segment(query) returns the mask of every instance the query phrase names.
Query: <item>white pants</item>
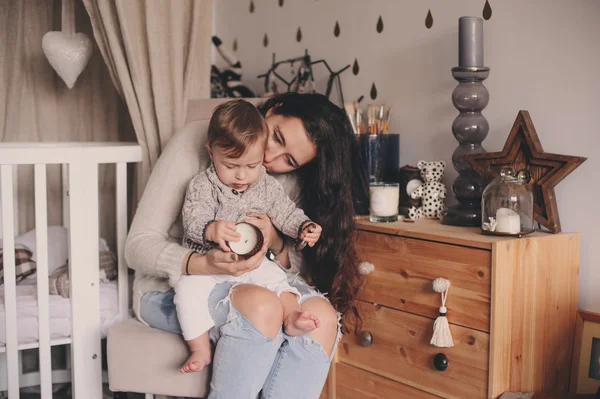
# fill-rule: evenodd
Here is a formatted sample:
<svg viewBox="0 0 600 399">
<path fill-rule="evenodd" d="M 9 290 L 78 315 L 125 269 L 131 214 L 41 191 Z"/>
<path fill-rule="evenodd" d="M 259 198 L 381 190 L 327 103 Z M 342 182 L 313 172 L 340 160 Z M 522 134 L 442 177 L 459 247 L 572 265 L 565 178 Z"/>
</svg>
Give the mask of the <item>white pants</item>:
<svg viewBox="0 0 600 399">
<path fill-rule="evenodd" d="M 175 292 L 174 302 L 176 306 L 178 319 L 180 324 L 184 339 L 188 341 L 198 337 L 213 327 L 214 323 L 209 313 L 208 304 L 208 298 L 215 285 L 226 282 L 232 282 L 252 284 L 264 287 L 274 292 L 278 296 L 283 292 L 291 292 L 300 297 L 298 290 L 288 284 L 287 275 L 277 264 L 265 258 L 257 269 L 237 277 L 226 275 L 183 275 L 176 284 L 174 288 Z"/>
</svg>

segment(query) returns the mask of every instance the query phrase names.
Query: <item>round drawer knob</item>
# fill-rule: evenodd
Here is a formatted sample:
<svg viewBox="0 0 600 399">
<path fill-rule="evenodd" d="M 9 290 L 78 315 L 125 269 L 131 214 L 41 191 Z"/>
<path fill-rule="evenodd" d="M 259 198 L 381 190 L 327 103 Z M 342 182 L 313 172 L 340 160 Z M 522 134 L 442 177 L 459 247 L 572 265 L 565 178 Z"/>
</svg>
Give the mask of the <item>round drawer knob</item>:
<svg viewBox="0 0 600 399">
<path fill-rule="evenodd" d="M 373 338 L 371 333 L 367 331 L 363 331 L 360 335 L 360 345 L 366 347 L 367 347 L 371 346 L 373 342 Z"/>
<path fill-rule="evenodd" d="M 438 353 L 434 358 L 434 364 L 435 368 L 439 371 L 444 371 L 447 369 L 448 365 L 448 360 L 446 356 L 442 353 Z"/>
<path fill-rule="evenodd" d="M 358 268 L 359 268 L 359 272 L 360 274 L 365 276 L 368 275 L 374 271 L 375 267 L 372 263 L 364 261 L 362 262 L 360 262 Z"/>
</svg>

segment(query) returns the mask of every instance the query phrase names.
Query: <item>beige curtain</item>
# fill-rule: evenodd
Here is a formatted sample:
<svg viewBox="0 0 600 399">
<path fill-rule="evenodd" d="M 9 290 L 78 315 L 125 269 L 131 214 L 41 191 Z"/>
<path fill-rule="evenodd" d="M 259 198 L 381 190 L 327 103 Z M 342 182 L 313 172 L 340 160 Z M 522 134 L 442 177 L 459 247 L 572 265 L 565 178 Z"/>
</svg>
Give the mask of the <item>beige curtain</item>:
<svg viewBox="0 0 600 399">
<path fill-rule="evenodd" d="M 127 105 L 138 141 L 143 149 L 143 163 L 137 169 L 134 199 L 139 198 L 152 169 L 162 150 L 174 131 L 183 126 L 187 99 L 208 97 L 210 93 L 210 65 L 212 22 L 212 0 L 83 0 L 92 23 L 95 38 L 110 73 L 111 79 Z"/>
<path fill-rule="evenodd" d="M 73 88 L 69 89 L 51 67 L 43 53 L 41 45 L 43 36 L 47 31 L 61 31 L 61 0 L 0 0 L 0 7 L 0 137 L 0 141 L 13 142 L 89 141 L 116 141 L 122 139 L 119 135 L 120 117 L 118 93 L 110 83 L 110 77 L 98 48 L 94 48 L 92 57 Z M 114 168 L 102 166 L 100 170 L 99 186 L 101 217 L 101 234 L 114 249 Z M 21 233 L 34 227 L 33 167 L 22 166 L 18 168 L 19 206 L 19 224 Z M 62 225 L 62 190 L 59 166 L 50 166 L 48 172 L 48 200 L 49 224 Z M 76 29 L 92 38 L 93 34 L 89 18 L 81 1 L 74 1 Z"/>
</svg>

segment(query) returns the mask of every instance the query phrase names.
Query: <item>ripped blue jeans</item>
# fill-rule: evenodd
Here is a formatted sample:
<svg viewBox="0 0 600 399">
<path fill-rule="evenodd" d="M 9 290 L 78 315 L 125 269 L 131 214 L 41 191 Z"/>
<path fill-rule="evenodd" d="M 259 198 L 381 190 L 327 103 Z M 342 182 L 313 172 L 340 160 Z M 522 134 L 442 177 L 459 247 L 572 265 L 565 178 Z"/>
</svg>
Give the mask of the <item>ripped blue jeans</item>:
<svg viewBox="0 0 600 399">
<path fill-rule="evenodd" d="M 265 336 L 232 306 L 230 299 L 231 289 L 235 283 L 223 283 L 217 285 L 212 291 L 209 297 L 209 311 L 216 325 L 209 331 L 210 339 L 217 344 L 214 354 L 209 399 L 255 399 L 259 397 L 263 399 L 318 399 L 325 382 L 335 348 L 329 357 L 321 346 L 307 335 L 289 337 L 282 330 L 272 339 Z M 141 318 L 152 327 L 174 333 L 181 334 L 175 306 L 173 302 L 174 291 L 164 292 L 147 292 L 141 299 Z M 301 302 L 309 298 L 322 295 L 298 277 L 289 277 L 289 284 L 301 293 Z M 335 347 L 341 334 L 339 324 Z"/>
</svg>

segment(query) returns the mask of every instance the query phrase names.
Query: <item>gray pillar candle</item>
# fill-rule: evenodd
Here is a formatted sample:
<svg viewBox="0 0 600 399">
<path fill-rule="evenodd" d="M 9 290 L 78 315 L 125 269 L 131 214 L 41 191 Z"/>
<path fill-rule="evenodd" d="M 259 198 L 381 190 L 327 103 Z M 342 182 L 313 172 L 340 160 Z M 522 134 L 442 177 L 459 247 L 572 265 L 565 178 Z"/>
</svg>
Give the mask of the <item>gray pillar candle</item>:
<svg viewBox="0 0 600 399">
<path fill-rule="evenodd" d="M 466 67 L 484 66 L 483 45 L 483 19 L 478 17 L 459 17 L 459 66 Z"/>
</svg>

